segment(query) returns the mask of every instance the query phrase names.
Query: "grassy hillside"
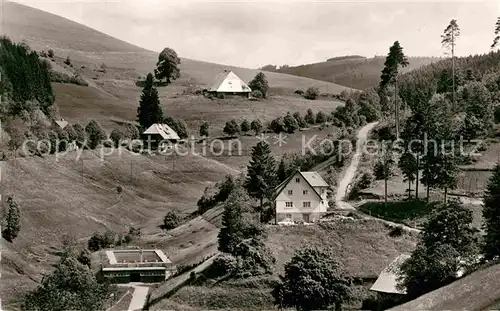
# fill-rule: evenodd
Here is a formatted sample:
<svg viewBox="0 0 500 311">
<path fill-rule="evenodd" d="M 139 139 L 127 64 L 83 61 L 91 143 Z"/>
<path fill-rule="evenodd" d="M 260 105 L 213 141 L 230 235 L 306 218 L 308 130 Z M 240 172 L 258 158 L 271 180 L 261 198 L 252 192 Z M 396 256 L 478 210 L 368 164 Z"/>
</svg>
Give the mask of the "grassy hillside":
<svg viewBox="0 0 500 311">
<path fill-rule="evenodd" d="M 377 86 L 380 81 L 380 76 L 384 65 L 385 57 L 376 57 L 372 58 L 354 57 L 339 57 L 330 59 L 324 62 L 280 68 L 276 72 L 298 76 L 311 78 L 339 84 L 362 90 Z M 401 72 L 406 72 L 431 63 L 440 59 L 436 58 L 426 57 L 410 57 L 409 60 L 410 63 L 408 67 L 402 69 Z"/>
<path fill-rule="evenodd" d="M 356 277 L 367 279 L 373 279 L 396 257 L 403 253 L 409 253 L 415 248 L 416 236 L 405 234 L 399 237 L 390 237 L 388 233 L 392 230 L 376 220 L 333 220 L 333 222 L 302 226 L 268 226 L 266 229 L 268 237 L 265 242 L 272 252 L 276 260 L 274 275 L 247 279 L 223 280 L 214 283 L 200 284 L 192 284 L 182 288 L 170 297 L 153 305 L 150 310 L 163 310 L 171 308 L 178 310 L 202 310 L 211 309 L 246 310 L 250 309 L 267 310 L 275 309 L 271 292 L 273 283 L 283 271 L 284 264 L 289 261 L 296 251 L 305 247 L 330 247 L 349 274 Z M 357 289 L 359 293 L 358 299 L 362 299 L 367 289 L 365 284 Z M 160 287 L 152 291 L 152 296 L 158 295 L 164 289 Z"/>
<path fill-rule="evenodd" d="M 53 49 L 58 56 L 65 57 L 69 55 L 72 59 L 100 65 L 104 63 L 109 66 L 127 68 L 143 75 L 147 72 L 153 70 L 158 54 L 119 40 L 82 25 L 52 14 L 11 2 L 4 2 L 3 7 L 3 17 L 2 26 L 3 33 L 16 41 L 24 41 L 37 50 L 44 50 Z M 216 74 L 226 69 L 235 70 L 242 80 L 249 81 L 258 72 L 255 70 L 233 67 L 182 58 L 181 73 L 182 77 L 177 83 L 183 83 L 205 85 L 212 85 Z M 272 88 L 290 90 L 302 89 L 311 86 L 316 86 L 323 92 L 339 93 L 346 87 L 305 78 L 300 78 L 275 73 L 267 75 Z M 164 42 L 167 47 L 170 42 Z"/>
</svg>

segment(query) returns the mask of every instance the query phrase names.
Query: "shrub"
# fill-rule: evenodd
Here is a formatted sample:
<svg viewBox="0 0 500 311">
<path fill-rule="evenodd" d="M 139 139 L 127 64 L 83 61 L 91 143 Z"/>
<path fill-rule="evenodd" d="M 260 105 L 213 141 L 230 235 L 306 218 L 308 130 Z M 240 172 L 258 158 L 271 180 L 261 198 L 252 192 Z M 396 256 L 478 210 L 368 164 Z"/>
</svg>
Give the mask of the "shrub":
<svg viewBox="0 0 500 311">
<path fill-rule="evenodd" d="M 76 144 L 80 147 L 84 145 L 86 138 L 86 134 L 85 130 L 79 123 L 72 125 L 73 130 L 75 133 L 76 139 L 75 137 Z"/>
<path fill-rule="evenodd" d="M 286 128 L 284 120 L 282 117 L 279 117 L 271 121 L 270 125 L 270 129 L 275 133 L 279 133 L 284 132 Z"/>
<path fill-rule="evenodd" d="M 319 92 L 318 88 L 313 87 L 309 87 L 306 91 L 304 95 L 305 98 L 310 100 L 314 100 L 315 99 L 319 96 Z"/>
<path fill-rule="evenodd" d="M 237 259 L 233 256 L 229 254 L 223 253 L 216 258 L 215 258 L 211 266 L 208 270 L 207 273 L 209 277 L 218 277 L 223 276 L 234 273 L 237 269 Z"/>
<path fill-rule="evenodd" d="M 398 237 L 402 236 L 403 232 L 403 228 L 400 226 L 397 226 L 393 227 L 389 233 L 389 236 L 392 237 Z"/>
<path fill-rule="evenodd" d="M 327 120 L 327 116 L 321 111 L 319 111 L 316 116 L 316 123 L 319 124 L 325 123 Z"/>
<path fill-rule="evenodd" d="M 72 66 L 72 64 L 71 60 L 69 56 L 67 56 L 66 60 L 64 62 L 66 65 L 71 66 Z"/>
<path fill-rule="evenodd" d="M 252 97 L 260 99 L 263 98 L 263 95 L 261 91 L 259 90 L 253 90 L 251 94 Z"/>
<path fill-rule="evenodd" d="M 304 95 L 304 91 L 302 90 L 295 90 L 294 93 L 295 94 L 302 96 Z"/>
<path fill-rule="evenodd" d="M 105 140 L 107 139 L 106 133 L 104 131 L 100 125 L 95 120 L 91 120 L 85 128 L 85 134 L 86 132 L 88 138 L 88 142 L 87 146 L 91 149 L 94 149 Z"/>
<path fill-rule="evenodd" d="M 363 173 L 360 179 L 358 184 L 360 189 L 366 189 L 370 187 L 372 183 L 373 179 L 373 175 L 369 172 L 364 172 L 366 173 Z"/>
<path fill-rule="evenodd" d="M 261 133 L 263 127 L 262 122 L 258 119 L 255 120 L 250 123 L 251 130 L 255 131 L 255 135 L 257 135 Z"/>
<path fill-rule="evenodd" d="M 312 125 L 313 124 L 315 124 L 316 118 L 314 113 L 310 107 L 307 111 L 306 116 L 304 118 L 305 122 Z"/>
<path fill-rule="evenodd" d="M 229 136 L 233 136 L 239 132 L 239 127 L 236 121 L 235 120 L 231 120 L 231 121 L 226 122 L 223 132 Z"/>
<path fill-rule="evenodd" d="M 46 58 L 47 58 L 47 54 L 43 49 L 40 53 L 40 56 Z"/>
<path fill-rule="evenodd" d="M 49 49 L 48 52 L 48 56 L 49 58 L 53 58 L 55 55 L 53 50 L 51 49 Z"/>
<path fill-rule="evenodd" d="M 127 123 L 125 126 L 124 134 L 126 138 L 134 140 L 134 139 L 138 139 L 140 138 L 140 134 L 139 131 L 135 125 Z"/>
<path fill-rule="evenodd" d="M 209 123 L 205 121 L 201 124 L 199 133 L 201 137 L 208 137 L 209 135 Z"/>
<path fill-rule="evenodd" d="M 299 128 L 304 128 L 308 127 L 308 125 L 306 121 L 304 119 L 300 114 L 300 112 L 295 112 L 293 115 L 293 116 L 296 120 L 298 124 Z"/>
<path fill-rule="evenodd" d="M 241 132 L 245 133 L 249 131 L 250 129 L 250 123 L 245 119 L 244 119 L 241 124 L 240 126 Z"/>
<path fill-rule="evenodd" d="M 287 113 L 287 114 L 283 120 L 284 124 L 284 128 L 287 133 L 293 133 L 299 128 L 299 124 L 295 118 L 289 113 Z"/>
<path fill-rule="evenodd" d="M 125 138 L 125 134 L 119 129 L 115 129 L 111 132 L 110 137 L 110 139 L 113 141 L 114 147 L 119 147 L 121 141 Z"/>
<path fill-rule="evenodd" d="M 222 100 L 222 99 L 226 98 L 225 97 L 224 93 L 217 93 L 217 98 Z"/>
<path fill-rule="evenodd" d="M 164 218 L 163 222 L 162 229 L 169 230 L 176 228 L 180 223 L 181 221 L 181 217 L 174 211 L 169 211 L 165 217 Z"/>
</svg>

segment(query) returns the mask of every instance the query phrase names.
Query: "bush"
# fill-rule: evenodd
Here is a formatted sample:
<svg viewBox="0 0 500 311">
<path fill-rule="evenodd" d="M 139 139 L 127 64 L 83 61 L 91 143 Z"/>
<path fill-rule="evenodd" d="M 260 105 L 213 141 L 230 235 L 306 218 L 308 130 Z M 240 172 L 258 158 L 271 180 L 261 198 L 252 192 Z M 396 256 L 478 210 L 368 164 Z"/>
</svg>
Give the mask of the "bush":
<svg viewBox="0 0 500 311">
<path fill-rule="evenodd" d="M 260 99 L 263 98 L 263 95 L 261 91 L 257 90 L 253 90 L 251 94 L 252 97 Z"/>
<path fill-rule="evenodd" d="M 222 100 L 222 99 L 226 98 L 225 97 L 224 93 L 217 93 L 217 98 Z"/>
<path fill-rule="evenodd" d="M 255 135 L 257 135 L 261 133 L 263 127 L 262 122 L 258 119 L 255 120 L 250 123 L 251 130 L 255 131 Z"/>
<path fill-rule="evenodd" d="M 212 264 L 208 270 L 207 273 L 209 277 L 218 277 L 227 275 L 231 275 L 233 273 L 237 270 L 237 259 L 233 256 L 229 254 L 223 253 L 216 258 L 215 258 Z"/>
<path fill-rule="evenodd" d="M 233 136 L 239 132 L 239 127 L 236 121 L 235 120 L 231 120 L 231 121 L 226 122 L 223 132 L 229 136 Z"/>
<path fill-rule="evenodd" d="M 111 132 L 110 137 L 110 139 L 113 141 L 114 147 L 119 147 L 121 141 L 125 138 L 125 134 L 119 129 L 115 129 Z"/>
<path fill-rule="evenodd" d="M 307 111 L 306 116 L 305 115 L 304 119 L 307 124 L 315 124 L 316 118 L 316 117 L 313 111 L 309 108 Z"/>
<path fill-rule="evenodd" d="M 67 66 L 72 66 L 72 64 L 71 60 L 69 56 L 67 56 L 66 61 L 65 59 L 64 64 L 69 65 Z"/>
<path fill-rule="evenodd" d="M 296 120 L 298 124 L 299 128 L 304 128 L 308 127 L 308 125 L 306 121 L 304 119 L 300 114 L 300 112 L 295 112 L 293 115 L 293 116 Z"/>
<path fill-rule="evenodd" d="M 241 132 L 245 133 L 249 131 L 250 129 L 250 123 L 245 119 L 244 119 L 241 124 L 240 126 Z"/>
<path fill-rule="evenodd" d="M 135 125 L 127 123 L 125 126 L 124 134 L 126 138 L 134 140 L 134 139 L 138 139 L 140 138 L 140 134 L 139 131 Z"/>
<path fill-rule="evenodd" d="M 270 126 L 270 128 L 273 132 L 279 134 L 277 133 L 285 132 L 286 127 L 285 124 L 284 119 L 281 117 L 279 117 L 271 121 Z"/>
<path fill-rule="evenodd" d="M 170 230 L 176 228 L 180 223 L 182 219 L 181 218 L 175 211 L 169 211 L 165 217 L 164 218 L 163 222 L 162 229 L 166 230 Z"/>
<path fill-rule="evenodd" d="M 309 87 L 306 91 L 304 95 L 305 98 L 311 100 L 312 100 L 316 99 L 319 95 L 320 94 L 318 88 L 313 87 Z"/>
<path fill-rule="evenodd" d="M 363 173 L 360 179 L 358 184 L 360 189 L 366 189 L 370 187 L 372 183 L 374 178 L 372 174 L 370 172 L 366 172 L 364 173 Z"/>
<path fill-rule="evenodd" d="M 302 96 L 304 95 L 304 91 L 302 90 L 295 90 L 294 93 L 295 94 Z"/>
<path fill-rule="evenodd" d="M 88 83 L 82 78 L 78 75 L 75 75 L 71 77 L 68 75 L 64 73 L 54 71 L 50 71 L 49 73 L 51 82 L 61 83 L 72 84 L 83 86 L 88 86 Z"/>
<path fill-rule="evenodd" d="M 48 57 L 50 58 L 54 58 L 55 55 L 53 50 L 51 49 L 49 49 L 48 52 Z"/>
<path fill-rule="evenodd" d="M 287 133 L 294 133 L 298 128 L 299 130 L 299 123 L 298 123 L 296 118 L 294 117 L 289 113 L 287 113 L 287 114 L 283 120 L 284 124 L 284 128 Z"/>
<path fill-rule="evenodd" d="M 327 116 L 321 111 L 319 111 L 316 116 L 316 122 L 317 124 L 321 124 L 327 122 Z"/>
<path fill-rule="evenodd" d="M 208 122 L 205 121 L 201 124 L 199 133 L 201 137 L 208 137 L 209 135 L 209 126 L 210 126 Z"/>
<path fill-rule="evenodd" d="M 106 133 L 104 131 L 100 125 L 95 120 L 91 120 L 85 128 L 85 131 L 87 135 L 88 140 L 88 144 L 87 145 L 90 149 L 94 149 L 105 140 L 107 139 Z"/>
</svg>

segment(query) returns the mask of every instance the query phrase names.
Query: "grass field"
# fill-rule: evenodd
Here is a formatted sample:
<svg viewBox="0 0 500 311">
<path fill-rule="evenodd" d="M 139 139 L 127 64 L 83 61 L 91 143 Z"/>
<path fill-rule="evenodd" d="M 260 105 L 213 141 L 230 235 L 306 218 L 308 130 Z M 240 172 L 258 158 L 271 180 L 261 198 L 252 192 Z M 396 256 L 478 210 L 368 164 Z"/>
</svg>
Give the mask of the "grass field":
<svg viewBox="0 0 500 311">
<path fill-rule="evenodd" d="M 412 201 L 404 201 L 388 202 L 387 205 L 383 202 L 369 202 L 364 204 L 359 207 L 359 210 L 369 215 L 398 223 L 402 223 L 412 227 L 421 227 L 421 226 L 435 207 L 436 202 L 428 204 L 424 201 L 410 200 Z"/>
</svg>

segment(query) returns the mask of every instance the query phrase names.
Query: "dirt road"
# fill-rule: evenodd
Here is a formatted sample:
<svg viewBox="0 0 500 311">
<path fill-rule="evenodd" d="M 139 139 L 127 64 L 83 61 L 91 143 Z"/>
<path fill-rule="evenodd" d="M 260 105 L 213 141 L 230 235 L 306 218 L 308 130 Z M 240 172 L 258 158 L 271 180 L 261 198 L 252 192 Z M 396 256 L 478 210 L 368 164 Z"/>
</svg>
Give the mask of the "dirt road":
<svg viewBox="0 0 500 311">
<path fill-rule="evenodd" d="M 355 208 L 349 203 L 345 201 L 346 192 L 347 192 L 349 184 L 351 183 L 355 176 L 360 160 L 362 154 L 369 134 L 372 129 L 378 124 L 378 122 L 374 122 L 368 124 L 361 128 L 357 135 L 356 151 L 353 156 L 350 164 L 344 176 L 340 182 L 337 189 L 335 201 L 338 209 L 349 209 L 354 210 Z"/>
</svg>

